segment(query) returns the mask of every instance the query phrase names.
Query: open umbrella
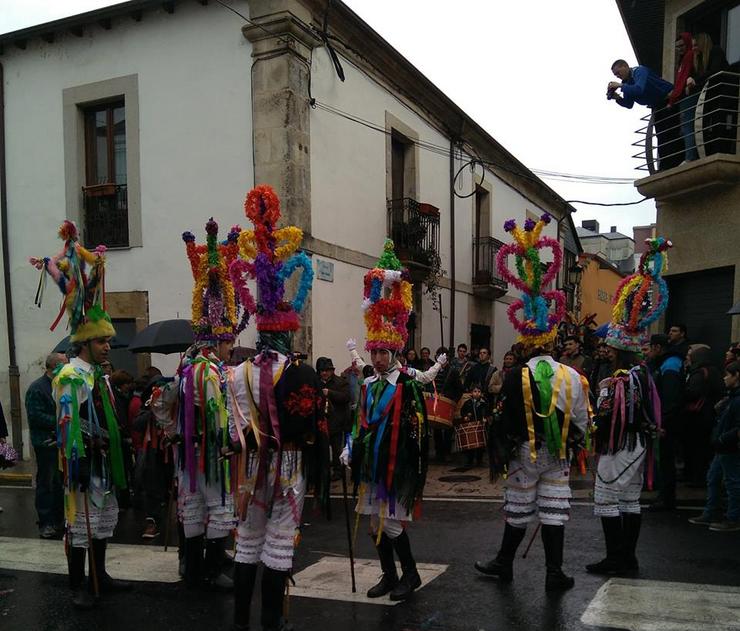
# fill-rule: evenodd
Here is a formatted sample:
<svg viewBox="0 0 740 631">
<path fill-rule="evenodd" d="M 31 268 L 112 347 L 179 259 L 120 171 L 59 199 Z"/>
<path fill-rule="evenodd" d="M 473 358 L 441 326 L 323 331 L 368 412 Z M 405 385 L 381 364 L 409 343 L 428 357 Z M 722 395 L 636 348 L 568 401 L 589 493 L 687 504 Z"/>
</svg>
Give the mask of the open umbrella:
<svg viewBox="0 0 740 631">
<path fill-rule="evenodd" d="M 54 353 L 66 353 L 71 344 L 70 340 L 70 336 L 66 336 L 56 345 L 52 351 Z M 122 349 L 127 347 L 128 345 L 125 341 L 121 340 L 114 336 L 111 340 L 110 347 L 111 345 L 111 349 Z"/>
<path fill-rule="evenodd" d="M 605 338 L 607 334 L 609 324 L 607 323 L 600 326 L 593 331 L 593 334 L 597 337 L 601 338 Z"/>
<path fill-rule="evenodd" d="M 129 345 L 128 350 L 133 353 L 157 353 L 166 354 L 184 352 L 194 341 L 193 333 L 190 321 L 183 319 L 171 319 L 153 323 L 137 333 Z"/>
<path fill-rule="evenodd" d="M 729 315 L 740 315 L 740 302 L 739 302 L 734 305 L 731 308 L 727 313 Z"/>
</svg>

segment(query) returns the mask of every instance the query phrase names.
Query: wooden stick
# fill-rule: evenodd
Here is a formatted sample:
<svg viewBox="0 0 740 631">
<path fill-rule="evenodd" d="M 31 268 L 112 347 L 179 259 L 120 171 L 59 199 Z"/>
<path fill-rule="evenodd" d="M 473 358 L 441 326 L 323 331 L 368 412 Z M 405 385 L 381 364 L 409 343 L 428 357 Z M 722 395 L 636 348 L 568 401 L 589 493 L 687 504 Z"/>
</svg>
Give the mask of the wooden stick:
<svg viewBox="0 0 740 631">
<path fill-rule="evenodd" d="M 88 543 L 88 552 L 90 559 L 90 569 L 93 582 L 94 594 L 97 599 L 99 596 L 99 585 L 95 560 L 93 542 L 90 523 L 88 499 L 88 492 L 84 491 L 84 503 L 86 527 Z"/>
<path fill-rule="evenodd" d="M 344 466 L 342 469 L 342 482 L 343 498 L 346 526 L 349 552 L 351 575 L 352 593 L 356 593 L 356 585 L 354 561 L 352 534 L 350 520 L 346 473 Z"/>
<path fill-rule="evenodd" d="M 536 528 L 535 529 L 527 547 L 525 551 L 522 556 L 523 559 L 527 559 L 526 558 L 533 544 L 535 538 L 541 527 L 541 523 L 538 523 Z"/>
</svg>

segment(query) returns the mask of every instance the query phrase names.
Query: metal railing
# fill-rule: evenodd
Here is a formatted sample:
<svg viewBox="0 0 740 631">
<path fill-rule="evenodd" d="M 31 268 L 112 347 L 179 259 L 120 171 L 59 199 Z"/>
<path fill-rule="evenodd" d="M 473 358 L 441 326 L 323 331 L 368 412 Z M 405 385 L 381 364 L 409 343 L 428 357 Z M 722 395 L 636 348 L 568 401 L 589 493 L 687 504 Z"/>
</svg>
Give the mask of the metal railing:
<svg viewBox="0 0 740 631">
<path fill-rule="evenodd" d="M 496 256 L 499 250 L 504 244 L 500 241 L 492 237 L 479 237 L 473 239 L 472 248 L 472 262 L 473 266 L 472 273 L 473 285 L 490 285 L 499 287 L 503 289 L 507 289 L 507 283 L 500 275 L 497 270 L 496 263 Z"/>
<path fill-rule="evenodd" d="M 127 247 L 129 243 L 127 192 L 127 185 L 111 185 L 107 188 L 99 186 L 83 189 L 84 224 L 85 228 L 84 238 L 86 246 L 93 247 L 102 244 L 108 247 Z M 89 189 L 98 189 L 93 191 Z"/>
<path fill-rule="evenodd" d="M 439 252 L 439 212 L 423 211 L 424 205 L 411 198 L 387 200 L 387 233 L 394 242 L 397 255 L 403 261 L 411 262 L 428 267 L 432 265 Z"/>
<path fill-rule="evenodd" d="M 740 129 L 738 125 L 738 115 L 740 99 L 740 73 L 723 71 L 710 76 L 698 94 L 686 96 L 672 105 L 653 110 L 641 119 L 646 124 L 635 132 L 640 137 L 633 145 L 641 150 L 631 157 L 641 161 L 637 169 L 647 171 L 651 174 L 673 168 L 687 162 L 705 158 L 714 154 L 724 154 L 737 155 L 740 144 Z"/>
</svg>

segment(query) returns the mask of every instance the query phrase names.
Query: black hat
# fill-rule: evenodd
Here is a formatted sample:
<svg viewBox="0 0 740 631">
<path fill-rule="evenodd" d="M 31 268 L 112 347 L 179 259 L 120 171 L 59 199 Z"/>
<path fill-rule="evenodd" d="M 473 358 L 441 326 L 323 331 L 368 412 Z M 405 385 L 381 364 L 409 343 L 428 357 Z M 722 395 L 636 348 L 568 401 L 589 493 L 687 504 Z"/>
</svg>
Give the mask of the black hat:
<svg viewBox="0 0 740 631">
<path fill-rule="evenodd" d="M 320 372 L 323 370 L 330 370 L 328 369 L 334 370 L 335 368 L 331 359 L 327 357 L 319 357 L 316 362 L 316 371 Z"/>
</svg>

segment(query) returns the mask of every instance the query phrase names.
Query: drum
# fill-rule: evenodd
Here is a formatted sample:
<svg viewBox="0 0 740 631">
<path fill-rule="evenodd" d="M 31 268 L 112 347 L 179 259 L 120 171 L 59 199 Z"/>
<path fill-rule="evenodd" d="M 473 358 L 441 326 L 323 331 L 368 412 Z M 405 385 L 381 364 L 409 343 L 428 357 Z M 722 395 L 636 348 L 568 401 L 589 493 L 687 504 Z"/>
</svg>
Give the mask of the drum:
<svg viewBox="0 0 740 631">
<path fill-rule="evenodd" d="M 459 424 L 455 426 L 455 441 L 457 450 L 464 451 L 485 447 L 486 445 L 486 433 L 485 422 L 481 421 L 467 421 Z"/>
<path fill-rule="evenodd" d="M 452 429 L 455 412 L 457 405 L 455 401 L 443 396 L 439 396 L 435 397 L 433 393 L 424 393 L 427 417 L 432 426 L 443 429 Z"/>
</svg>

